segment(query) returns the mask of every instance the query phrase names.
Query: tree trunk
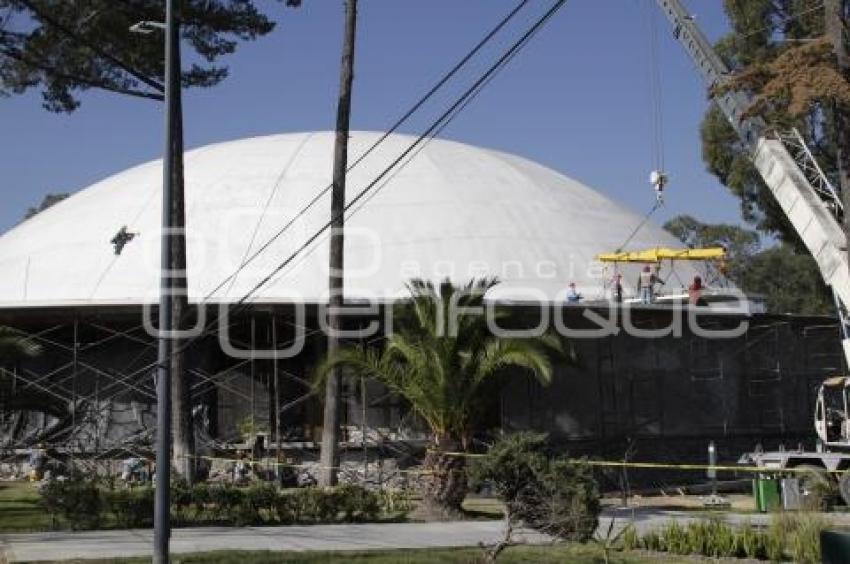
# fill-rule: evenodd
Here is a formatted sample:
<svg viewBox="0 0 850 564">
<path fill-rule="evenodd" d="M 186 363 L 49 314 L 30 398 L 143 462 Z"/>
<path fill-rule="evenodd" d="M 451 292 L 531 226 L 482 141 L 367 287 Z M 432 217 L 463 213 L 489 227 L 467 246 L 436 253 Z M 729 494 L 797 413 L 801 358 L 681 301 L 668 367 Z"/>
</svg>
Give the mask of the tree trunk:
<svg viewBox="0 0 850 564">
<path fill-rule="evenodd" d="M 838 168 L 838 181 L 845 210 L 850 210 L 850 117 L 846 108 L 842 108 L 838 103 L 834 105 L 834 126 L 836 146 L 836 156 Z M 825 14 L 825 30 L 833 45 L 839 70 L 845 78 L 850 78 L 850 53 L 848 49 L 845 29 L 846 21 L 845 17 L 846 11 L 845 0 L 825 0 L 824 4 Z M 850 213 L 845 213 L 844 228 L 846 237 L 850 240 Z"/>
<path fill-rule="evenodd" d="M 335 141 L 331 206 L 331 231 L 329 263 L 328 353 L 332 354 L 341 347 L 337 331 L 341 328 L 340 310 L 344 302 L 343 285 L 344 275 L 344 240 L 343 233 L 344 221 L 345 189 L 353 75 L 357 0 L 345 0 L 345 23 Z M 329 376 L 326 383 L 321 451 L 320 486 L 332 486 L 337 483 L 340 403 L 339 399 L 340 379 L 339 371 L 335 368 Z"/>
<path fill-rule="evenodd" d="M 468 490 L 468 483 L 466 467 L 466 457 L 457 455 L 459 444 L 453 441 L 441 440 L 436 446 L 427 452 L 423 464 L 424 473 L 421 480 L 422 488 L 422 505 L 417 513 L 419 517 L 429 520 L 451 520 L 456 519 L 462 515 L 462 504 Z"/>
<path fill-rule="evenodd" d="M 172 258 L 171 289 L 173 302 L 171 328 L 178 332 L 186 326 L 185 316 L 188 309 L 185 228 L 185 203 L 183 153 L 183 126 L 181 88 L 177 87 L 174 98 L 172 123 L 173 133 L 173 166 L 172 170 L 173 194 L 171 211 L 174 230 L 170 238 Z M 192 408 L 190 387 L 185 367 L 183 344 L 180 339 L 173 339 L 170 360 L 172 411 L 172 441 L 173 463 L 179 476 L 191 484 L 194 478 L 194 431 L 192 421 Z M 178 75 L 174 78 L 179 86 L 180 60 L 179 39 L 173 43 L 175 61 L 174 68 Z M 179 34 L 179 24 L 176 28 Z"/>
</svg>

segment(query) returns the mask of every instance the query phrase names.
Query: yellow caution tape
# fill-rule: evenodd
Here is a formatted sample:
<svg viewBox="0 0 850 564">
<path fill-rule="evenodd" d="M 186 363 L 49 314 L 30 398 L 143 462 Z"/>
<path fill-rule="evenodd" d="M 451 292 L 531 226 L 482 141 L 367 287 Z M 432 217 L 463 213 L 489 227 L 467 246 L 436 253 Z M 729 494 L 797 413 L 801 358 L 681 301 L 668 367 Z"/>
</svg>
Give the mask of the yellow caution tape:
<svg viewBox="0 0 850 564">
<path fill-rule="evenodd" d="M 811 467 L 805 468 L 794 467 L 788 468 L 777 468 L 753 466 L 736 466 L 697 464 L 679 464 L 648 462 L 634 462 L 581 459 L 571 459 L 568 461 L 574 464 L 595 467 L 672 470 L 706 471 L 711 470 L 719 472 L 740 472 L 770 474 L 800 474 L 813 472 Z M 183 455 L 182 458 L 191 458 L 230 463 L 242 463 L 255 466 L 266 466 L 311 469 L 329 469 L 340 470 L 344 467 L 326 467 L 313 464 L 299 464 L 264 460 L 238 459 L 197 455 L 193 457 L 188 455 Z M 440 453 L 447 456 L 471 458 L 481 458 L 485 454 L 454 452 Z M 424 475 L 433 474 L 432 471 L 395 469 L 391 472 Z M 833 470 L 821 469 L 825 472 L 840 474 L 845 470 Z"/>
<path fill-rule="evenodd" d="M 699 464 L 679 464 L 648 462 L 611 461 L 587 459 L 570 459 L 569 462 L 576 464 L 582 464 L 597 467 L 610 467 L 656 469 L 684 470 L 736 472 L 767 473 L 806 473 L 811 472 L 813 468 L 779 468 L 752 466 L 738 466 Z M 461 457 L 478 458 L 486 455 L 482 454 L 455 452 L 444 452 L 443 455 Z M 825 472 L 841 474 L 845 470 L 833 470 L 821 469 Z"/>
</svg>

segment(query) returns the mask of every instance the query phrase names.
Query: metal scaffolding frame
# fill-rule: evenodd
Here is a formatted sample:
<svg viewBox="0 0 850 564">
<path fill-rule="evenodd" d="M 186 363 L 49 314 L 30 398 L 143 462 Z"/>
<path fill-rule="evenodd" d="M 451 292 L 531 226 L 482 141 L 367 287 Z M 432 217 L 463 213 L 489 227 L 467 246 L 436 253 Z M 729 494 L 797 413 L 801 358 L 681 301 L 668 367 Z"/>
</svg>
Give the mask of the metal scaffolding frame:
<svg viewBox="0 0 850 564">
<path fill-rule="evenodd" d="M 116 459 L 127 456 L 149 457 L 156 431 L 155 396 L 156 340 L 145 332 L 144 325 L 129 322 L 127 317 L 99 316 L 97 312 L 65 313 L 64 317 L 34 329 L 32 319 L 25 324 L 4 322 L 44 348 L 38 359 L 23 361 L 11 367 L 0 367 L 0 376 L 10 380 L 5 401 L 12 405 L 27 395 L 48 398 L 56 405 L 37 422 L 31 421 L 36 410 L 7 411 L 3 416 L 3 442 L 0 446 L 0 468 L 18 465 L 31 448 L 41 445 L 85 471 L 95 471 L 98 467 L 114 473 Z M 268 452 L 277 464 L 291 457 L 303 460 L 315 460 L 317 444 L 303 431 L 300 437 L 285 433 L 283 421 L 317 396 L 310 377 L 291 368 L 279 358 L 259 359 L 252 355 L 244 359 L 228 359 L 218 347 L 210 344 L 214 329 L 207 328 L 187 354 L 191 357 L 218 354 L 219 363 L 187 362 L 187 371 L 191 378 L 191 395 L 196 401 L 212 393 L 224 393 L 246 405 L 254 430 L 258 421 L 268 420 L 266 432 Z M 359 474 L 366 476 L 370 449 L 409 458 L 413 451 L 397 439 L 410 422 L 410 413 L 400 418 L 396 430 L 372 424 L 369 416 L 373 408 L 401 408 L 402 402 L 389 402 L 390 393 L 369 399 L 366 386 L 361 386 L 357 399 L 360 411 L 359 440 L 343 443 L 342 452 L 362 452 Z M 308 340 L 321 334 L 322 330 L 303 326 L 267 307 L 252 309 L 243 318 L 229 320 L 231 344 L 251 350 L 291 346 L 286 329 L 301 329 Z M 128 433 L 116 437 L 110 426 L 115 415 L 113 410 L 121 398 L 128 399 L 136 420 L 127 422 Z M 247 445 L 223 440 L 219 438 L 196 433 L 199 448 L 218 452 L 239 450 Z M 247 390 L 236 382 L 248 378 Z M 261 393 L 270 400 L 260 406 Z M 387 472 L 385 479 L 398 478 Z M 343 397 L 346 404 L 355 398 Z"/>
</svg>

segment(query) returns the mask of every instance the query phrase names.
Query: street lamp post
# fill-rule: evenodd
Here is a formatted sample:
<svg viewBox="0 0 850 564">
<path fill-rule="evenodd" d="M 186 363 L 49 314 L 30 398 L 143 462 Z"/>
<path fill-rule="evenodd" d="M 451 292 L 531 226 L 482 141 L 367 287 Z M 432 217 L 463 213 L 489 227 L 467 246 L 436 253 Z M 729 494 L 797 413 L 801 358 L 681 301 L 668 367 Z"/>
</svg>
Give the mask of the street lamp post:
<svg viewBox="0 0 850 564">
<path fill-rule="evenodd" d="M 158 317 L 157 392 L 156 491 L 155 498 L 153 563 L 158 564 L 169 563 L 170 520 L 171 431 L 172 425 L 171 403 L 172 357 L 175 347 L 175 331 L 180 329 L 174 326 L 174 295 L 181 290 L 174 277 L 185 277 L 185 264 L 175 265 L 172 238 L 181 236 L 182 223 L 177 219 L 182 216 L 182 210 L 174 209 L 182 204 L 182 198 L 175 198 L 182 194 L 182 163 L 175 161 L 182 158 L 182 117 L 180 96 L 179 27 L 176 17 L 179 0 L 166 0 L 165 23 L 149 21 L 140 22 L 130 27 L 131 32 L 145 34 L 158 30 L 165 30 L 165 69 L 164 73 L 165 129 L 165 145 L 163 161 L 163 171 L 160 294 Z"/>
</svg>

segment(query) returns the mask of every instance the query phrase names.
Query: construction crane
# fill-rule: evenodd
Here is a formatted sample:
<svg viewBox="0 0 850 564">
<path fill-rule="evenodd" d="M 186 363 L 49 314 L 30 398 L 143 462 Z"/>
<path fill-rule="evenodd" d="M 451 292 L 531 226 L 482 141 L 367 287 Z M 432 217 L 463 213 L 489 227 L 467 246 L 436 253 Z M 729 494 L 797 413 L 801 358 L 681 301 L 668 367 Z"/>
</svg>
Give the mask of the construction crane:
<svg viewBox="0 0 850 564">
<path fill-rule="evenodd" d="M 684 48 L 708 88 L 712 98 L 750 152 L 754 165 L 786 216 L 815 260 L 823 279 L 833 292 L 840 321 L 845 360 L 850 367 L 850 337 L 848 333 L 847 314 L 850 303 L 850 267 L 848 263 L 847 240 L 842 227 L 844 209 L 839 195 L 814 158 L 801 134 L 797 130 L 783 131 L 771 128 L 760 118 L 747 114 L 753 100 L 748 92 L 727 88 L 730 77 L 730 70 L 701 31 L 696 22 L 679 0 L 655 0 L 669 22 L 675 38 Z M 850 502 L 850 378 L 834 377 L 823 382 L 819 389 L 815 407 L 814 424 L 820 443 L 816 452 L 798 451 L 754 452 L 743 456 L 742 461 L 777 470 L 791 468 L 811 470 L 802 479 L 804 496 L 818 482 L 824 483 L 838 474 L 839 489 L 846 504 Z"/>
</svg>

